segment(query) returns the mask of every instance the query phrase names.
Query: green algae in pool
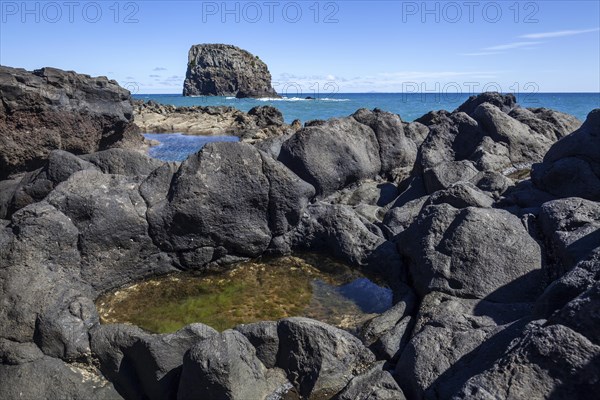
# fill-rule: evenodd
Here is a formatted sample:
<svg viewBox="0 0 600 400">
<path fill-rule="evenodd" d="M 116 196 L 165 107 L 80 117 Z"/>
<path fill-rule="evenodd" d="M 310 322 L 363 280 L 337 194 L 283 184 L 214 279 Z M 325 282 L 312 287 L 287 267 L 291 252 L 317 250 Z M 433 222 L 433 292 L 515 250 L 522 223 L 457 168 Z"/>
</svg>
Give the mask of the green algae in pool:
<svg viewBox="0 0 600 400">
<path fill-rule="evenodd" d="M 190 323 L 201 322 L 221 331 L 242 324 L 265 320 L 275 320 L 291 316 L 302 316 L 316 319 L 349 330 L 354 330 L 367 320 L 392 306 L 392 290 L 376 284 L 348 266 L 329 258 L 313 255 L 302 255 L 239 263 L 227 272 L 200 276 L 189 273 L 180 273 L 147 280 L 102 296 L 96 302 L 102 323 L 130 323 L 152 332 L 161 333 L 173 332 Z"/>
</svg>

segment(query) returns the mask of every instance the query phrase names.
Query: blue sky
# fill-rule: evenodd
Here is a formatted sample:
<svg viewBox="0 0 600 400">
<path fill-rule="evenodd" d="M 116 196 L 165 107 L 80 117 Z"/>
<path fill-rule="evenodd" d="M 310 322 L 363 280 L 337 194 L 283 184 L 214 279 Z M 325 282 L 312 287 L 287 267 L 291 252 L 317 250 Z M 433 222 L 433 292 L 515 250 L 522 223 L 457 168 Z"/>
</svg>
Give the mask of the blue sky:
<svg viewBox="0 0 600 400">
<path fill-rule="evenodd" d="M 508 92 L 600 92 L 600 5 L 599 1 L 318 1 L 249 1 L 233 2 L 211 1 L 78 1 L 30 2 L 1 0 L 0 5 L 0 64 L 30 69 L 51 66 L 93 75 L 106 75 L 137 93 L 181 93 L 190 45 L 201 43 L 225 43 L 237 45 L 257 55 L 268 64 L 276 90 L 280 92 L 298 87 L 304 92 L 412 92 L 416 91 L 471 92 L 492 89 Z"/>
</svg>

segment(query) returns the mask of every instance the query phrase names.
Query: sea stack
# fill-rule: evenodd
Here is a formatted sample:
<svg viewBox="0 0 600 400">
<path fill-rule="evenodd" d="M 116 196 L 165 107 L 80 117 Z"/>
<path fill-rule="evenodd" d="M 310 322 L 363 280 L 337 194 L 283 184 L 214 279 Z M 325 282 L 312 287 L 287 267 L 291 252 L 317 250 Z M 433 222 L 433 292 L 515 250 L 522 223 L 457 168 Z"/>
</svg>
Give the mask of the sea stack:
<svg viewBox="0 0 600 400">
<path fill-rule="evenodd" d="M 202 95 L 211 96 L 235 96 L 239 98 L 251 97 L 255 98 L 268 97 L 279 97 L 271 85 L 271 75 L 266 64 L 257 56 L 235 46 L 222 44 L 200 44 L 191 46 L 188 55 L 188 63 L 185 82 L 184 81 L 183 96 L 190 96 Z"/>
</svg>

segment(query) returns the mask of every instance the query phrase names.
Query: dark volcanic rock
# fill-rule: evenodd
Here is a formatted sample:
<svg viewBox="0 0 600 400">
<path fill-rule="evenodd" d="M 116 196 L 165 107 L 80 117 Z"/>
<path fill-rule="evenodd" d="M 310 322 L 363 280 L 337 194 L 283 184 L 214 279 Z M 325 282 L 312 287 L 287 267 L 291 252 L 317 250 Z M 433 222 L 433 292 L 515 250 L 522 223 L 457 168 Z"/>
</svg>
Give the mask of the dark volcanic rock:
<svg viewBox="0 0 600 400">
<path fill-rule="evenodd" d="M 600 109 L 596 109 L 589 113 L 585 122 L 578 130 L 560 140 L 552 146 L 545 156 L 543 162 L 533 166 L 532 174 L 532 180 L 538 188 L 560 197 L 580 197 L 591 200 L 600 201 Z"/>
<path fill-rule="evenodd" d="M 417 151 L 417 146 L 414 141 L 405 135 L 403 123 L 398 115 L 382 111 L 378 109 L 371 111 L 364 109 L 360 109 L 351 116 L 357 121 L 370 127 L 374 132 L 379 145 L 379 152 L 381 163 L 381 175 L 392 177 L 399 175 L 401 180 L 409 175 L 416 159 Z"/>
<path fill-rule="evenodd" d="M 481 94 L 470 96 L 468 100 L 456 109 L 455 112 L 464 112 L 470 116 L 480 104 L 487 103 L 491 104 L 497 107 L 506 114 L 516 107 L 516 97 L 512 94 L 503 95 L 496 92 L 486 92 Z"/>
<path fill-rule="evenodd" d="M 80 280 L 80 254 L 77 248 L 79 231 L 70 219 L 48 203 L 44 201 L 23 208 L 14 214 L 10 223 L 0 225 L 0 277 L 0 300 L 3 305 L 0 309 L 0 337 L 24 342 L 33 340 L 38 315 L 44 315 L 46 310 L 50 310 L 75 295 L 87 294 L 87 297 L 94 297 Z"/>
<path fill-rule="evenodd" d="M 149 226 L 146 217 L 146 204 L 139 192 L 140 178 L 117 175 L 104 174 L 98 171 L 86 170 L 75 173 L 68 181 L 62 183 L 48 195 L 47 201 L 66 214 L 79 230 L 78 248 L 82 257 L 81 276 L 95 288 L 101 291 L 117 287 L 149 275 L 167 272 L 172 269 L 171 262 L 154 244 L 148 233 Z"/>
<path fill-rule="evenodd" d="M 555 314 L 550 318 L 549 322 L 566 326 L 583 335 L 596 344 L 600 344 L 600 283 L 596 282 L 593 286 L 563 307 L 559 312 Z"/>
<path fill-rule="evenodd" d="M 68 364 L 54 358 L 45 356 L 36 360 L 15 365 L 0 365 L 0 384 L 3 399 L 62 399 L 85 400 L 93 399 L 102 400 L 110 400 L 121 399 L 120 395 L 116 392 L 112 384 L 91 367 Z"/>
<path fill-rule="evenodd" d="M 403 286 L 396 290 L 397 296 L 401 298 L 393 307 L 365 323 L 359 335 L 364 344 L 368 346 L 376 355 L 380 359 L 396 361 L 410 337 L 414 323 L 411 316 L 416 306 L 416 297 L 411 289 L 407 286 Z"/>
<path fill-rule="evenodd" d="M 494 93 L 484 93 L 470 99 L 451 114 L 445 111 L 429 113 L 417 120 L 428 126 L 430 131 L 420 148 L 415 169 L 422 174 L 428 194 L 447 188 L 451 184 L 462 181 L 472 183 L 484 190 L 488 189 L 497 196 L 507 187 L 496 178 L 497 183 L 490 187 L 487 182 L 479 183 L 484 175 L 492 173 L 507 175 L 516 172 L 527 173 L 532 163 L 540 162 L 552 144 L 578 126 L 577 119 L 569 115 L 542 109 L 530 110 L 515 108 L 514 97 L 510 95 L 504 96 Z"/>
<path fill-rule="evenodd" d="M 535 132 L 528 126 L 511 117 L 498 108 L 488 103 L 484 103 L 475 109 L 472 116 L 479 124 L 489 137 L 496 143 L 503 143 L 507 144 L 506 148 L 510 162 L 506 167 L 511 166 L 517 167 L 523 164 L 528 165 L 542 159 L 544 155 L 551 145 L 557 139 L 554 137 L 548 138 L 541 132 Z"/>
<path fill-rule="evenodd" d="M 304 397 L 319 396 L 326 398 L 333 396 L 346 386 L 353 377 L 362 373 L 375 359 L 374 355 L 355 337 L 349 333 L 320 322 L 305 318 L 289 318 L 280 321 L 278 325 L 280 348 L 278 359 L 278 366 L 285 370 L 289 379 Z"/>
<path fill-rule="evenodd" d="M 384 370 L 384 362 L 378 362 L 370 369 L 364 373 L 352 379 L 342 392 L 335 396 L 333 400 L 405 400 L 404 394 L 390 373 Z"/>
<path fill-rule="evenodd" d="M 490 368 L 468 380 L 452 399 L 460 399 L 521 398 L 540 399 L 544 398 L 555 399 L 590 399 L 590 393 L 595 393 L 599 386 L 598 376 L 600 376 L 600 347 L 569 328 L 559 324 L 544 326 L 539 323 L 532 323 L 528 329 L 516 340 L 512 343 L 506 353 Z"/>
<path fill-rule="evenodd" d="M 518 107 L 509 112 L 510 116 L 527 125 L 533 130 L 545 136 L 554 141 L 558 140 L 568 135 L 578 129 L 581 125 L 581 121 L 572 115 L 549 109 L 543 108 L 522 108 Z"/>
<path fill-rule="evenodd" d="M 248 115 L 255 117 L 255 122 L 258 127 L 263 128 L 272 125 L 283 125 L 284 121 L 283 114 L 277 108 L 270 106 L 258 106 L 254 107 L 248 111 Z"/>
<path fill-rule="evenodd" d="M 587 259 L 578 263 L 577 265 L 564 275 L 549 285 L 541 296 L 537 299 L 534 310 L 534 316 L 540 318 L 547 318 L 556 310 L 560 309 L 571 300 L 593 286 L 596 282 L 600 281 L 600 251 L 597 251 Z"/>
<path fill-rule="evenodd" d="M 184 360 L 182 374 L 177 395 L 178 400 L 193 399 L 237 400 L 252 399 L 263 399 L 275 392 L 281 386 L 285 385 L 285 377 L 279 374 L 274 370 L 267 370 L 257 357 L 253 345 L 240 333 L 233 330 L 228 330 L 199 342 L 186 353 Z"/>
<path fill-rule="evenodd" d="M 191 324 L 171 334 L 149 334 L 136 327 L 119 324 L 114 325 L 99 325 L 90 331 L 91 345 L 94 356 L 99 360 L 101 370 L 105 376 L 111 380 L 122 395 L 129 399 L 171 399 L 175 398 L 178 388 L 184 356 L 187 350 L 199 341 L 218 335 L 217 331 L 203 324 Z"/>
<path fill-rule="evenodd" d="M 0 108 L 0 179 L 19 171 L 32 170 L 42 166 L 50 151 L 60 149 L 76 154 L 85 154 L 108 148 L 142 144 L 143 139 L 133 122 L 131 98 L 129 92 L 118 85 L 115 81 L 102 77 L 95 78 L 53 68 L 44 68 L 33 72 L 7 67 L 0 67 L 0 90 L 2 101 Z"/>
<path fill-rule="evenodd" d="M 87 169 L 97 170 L 96 166 L 70 153 L 60 150 L 53 150 L 49 155 L 47 160 L 43 168 L 27 173 L 11 188 L 7 187 L 3 197 L 5 200 L 0 200 L 0 217 L 7 218 L 11 216 L 16 211 L 28 205 L 42 200 L 60 183 L 68 179 L 73 173 Z"/>
<path fill-rule="evenodd" d="M 188 64 L 183 91 L 184 96 L 205 95 L 247 97 L 279 97 L 271 85 L 271 75 L 265 63 L 256 56 L 235 46 L 220 44 L 202 44 L 191 46 L 188 56 Z"/>
<path fill-rule="evenodd" d="M 373 224 L 363 221 L 352 208 L 342 205 L 335 205 L 319 203 L 309 205 L 297 229 L 289 233 L 286 238 L 292 249 L 322 251 L 331 254 L 352 265 L 369 268 L 372 272 L 380 274 L 390 282 L 396 282 L 404 273 L 402 262 L 394 244 L 386 240 L 380 230 Z"/>
<path fill-rule="evenodd" d="M 300 130 L 283 144 L 278 159 L 294 172 L 301 178 L 314 186 L 319 196 L 326 196 L 337 190 L 364 179 L 374 178 L 381 171 L 381 163 L 379 153 L 380 149 L 375 134 L 372 129 L 358 122 L 354 118 L 330 119 L 321 125 L 307 127 Z"/>
<path fill-rule="evenodd" d="M 138 176 L 146 176 L 156 169 L 164 164 L 164 162 L 154 158 L 152 158 L 141 152 L 132 150 L 116 148 L 98 152 L 92 154 L 81 156 L 81 158 L 95 165 L 103 172 L 107 174 Z"/>
<path fill-rule="evenodd" d="M 268 247 L 273 235 L 281 235 L 297 224 L 305 206 L 315 191 L 282 165 L 250 145 L 241 143 L 214 143 L 206 146 L 198 153 L 189 157 L 181 166 L 173 178 L 167 198 L 150 207 L 148 215 L 154 240 L 164 250 L 191 253 L 201 249 L 209 253 L 204 257 L 188 258 L 186 267 L 200 267 L 213 260 L 212 249 L 221 247 L 226 253 L 240 256 L 253 257 L 261 255 Z"/>
<path fill-rule="evenodd" d="M 277 331 L 277 323 L 273 321 L 262 321 L 256 323 L 241 325 L 235 328 L 238 331 L 244 335 L 256 349 L 256 355 L 261 362 L 268 368 L 272 368 L 276 366 L 279 347 L 279 339 Z"/>
<path fill-rule="evenodd" d="M 555 274 L 562 274 L 569 270 L 578 262 L 587 258 L 595 250 L 600 252 L 600 203 L 594 202 L 579 198 L 568 198 L 550 201 L 542 205 L 540 212 L 540 226 L 551 251 L 550 255 L 557 265 Z"/>
<path fill-rule="evenodd" d="M 433 292 L 425 296 L 421 303 L 413 336 L 400 356 L 395 372 L 398 380 L 405 393 L 412 398 L 448 398 L 458 387 L 461 375 L 468 378 L 485 365 L 490 366 L 502 353 L 507 345 L 519 332 L 505 329 L 513 322 L 528 315 L 532 306 L 526 303 L 504 304 L 483 300 L 463 299 L 437 292 Z M 489 341 L 488 348 L 482 345 Z"/>
<path fill-rule="evenodd" d="M 91 327 L 99 323 L 99 317 L 95 305 L 91 299 L 80 296 L 73 296 L 46 308 L 38 317 L 36 323 L 36 330 L 34 339 L 40 348 L 46 355 L 67 360 L 73 360 L 82 359 L 91 354 L 88 332 Z"/>
<path fill-rule="evenodd" d="M 417 292 L 422 296 L 431 291 L 439 291 L 461 297 L 487 299 L 500 302 L 532 301 L 543 290 L 542 253 L 540 246 L 531 236 L 517 217 L 503 210 L 468 207 L 460 210 L 445 204 L 431 206 L 426 206 L 412 225 L 402 233 L 398 243 L 400 251 L 408 257 L 410 273 Z"/>
</svg>

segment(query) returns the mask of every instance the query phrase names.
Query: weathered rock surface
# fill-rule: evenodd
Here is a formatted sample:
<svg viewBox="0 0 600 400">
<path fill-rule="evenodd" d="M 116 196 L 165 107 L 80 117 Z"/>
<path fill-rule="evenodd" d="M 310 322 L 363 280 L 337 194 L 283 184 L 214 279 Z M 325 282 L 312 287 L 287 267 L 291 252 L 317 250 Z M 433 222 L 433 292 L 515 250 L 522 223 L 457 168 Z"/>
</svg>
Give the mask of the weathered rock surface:
<svg viewBox="0 0 600 400">
<path fill-rule="evenodd" d="M 561 308 L 570 301 L 593 286 L 596 282 L 600 281 L 600 251 L 596 251 L 587 259 L 578 263 L 577 265 L 564 275 L 550 284 L 536 302 L 534 312 L 535 317 L 547 319 L 555 311 Z"/>
<path fill-rule="evenodd" d="M 95 325 L 99 323 L 99 318 L 94 302 L 90 298 L 73 295 L 65 298 L 61 302 L 48 306 L 37 318 L 34 339 L 39 348 L 47 355 L 68 361 L 81 360 L 90 356 L 91 352 L 88 331 Z"/>
<path fill-rule="evenodd" d="M 235 328 L 238 331 L 244 335 L 256 349 L 256 355 L 261 362 L 268 368 L 272 368 L 276 366 L 277 362 L 277 356 L 279 349 L 279 338 L 277 330 L 277 323 L 273 321 L 262 321 L 257 323 L 241 325 Z"/>
<path fill-rule="evenodd" d="M 225 399 L 296 398 L 374 399 L 519 398 L 584 398 L 598 388 L 600 273 L 599 208 L 596 199 L 584 199 L 567 184 L 560 194 L 527 179 L 526 166 L 535 161 L 558 139 L 542 165 L 573 157 L 594 169 L 594 111 L 578 131 L 569 135 L 579 122 L 569 116 L 546 109 L 520 109 L 509 95 L 487 94 L 471 98 L 455 112 L 433 112 L 408 125 L 391 112 L 360 110 L 348 118 L 310 122 L 295 135 L 274 136 L 255 146 L 245 143 L 211 144 L 182 163 L 163 163 L 129 150 L 113 149 L 79 157 L 64 151 L 53 151 L 37 170 L 0 182 L 0 387 L 3 398 L 126 398 L 130 399 L 197 398 Z M 93 301 L 103 291 L 178 269 L 222 269 L 243 258 L 289 253 L 298 250 L 322 251 L 378 276 L 393 290 L 395 306 L 367 322 L 356 335 L 304 317 L 243 325 L 222 333 L 199 323 L 172 334 L 158 336 L 129 325 L 101 325 Z M 282 114 L 261 106 L 242 116 L 242 125 L 268 128 L 282 126 Z M 547 161 L 553 152 L 557 161 Z"/>
<path fill-rule="evenodd" d="M 331 397 L 344 388 L 353 377 L 359 375 L 366 370 L 369 365 L 375 361 L 374 355 L 354 336 L 346 332 L 317 321 L 304 318 L 289 318 L 279 322 L 278 327 L 280 346 L 278 357 L 278 365 L 285 370 L 289 379 L 303 397 Z"/>
<path fill-rule="evenodd" d="M 344 388 L 345 389 L 333 398 L 336 400 L 404 400 L 405 398 L 400 388 L 389 372 L 383 370 L 384 362 L 379 362 L 366 372 L 352 379 L 348 385 Z"/>
<path fill-rule="evenodd" d="M 85 154 L 113 147 L 140 146 L 143 142 L 143 137 L 138 134 L 138 129 L 133 123 L 133 109 L 129 92 L 119 86 L 117 82 L 103 77 L 93 78 L 89 76 L 52 68 L 45 68 L 31 72 L 9 67 L 0 67 L 0 92 L 2 99 L 0 110 L 0 179 L 5 179 L 8 175 L 22 171 L 30 171 L 41 167 L 51 150 L 60 149 L 76 154 Z"/>
<path fill-rule="evenodd" d="M 139 192 L 140 178 L 123 175 L 111 175 L 91 170 L 84 170 L 72 175 L 70 179 L 64 182 L 48 195 L 47 201 L 69 217 L 69 221 L 76 226 L 79 232 L 77 243 L 78 254 L 82 257 L 81 270 L 81 277 L 88 282 L 96 289 L 102 291 L 117 287 L 143 277 L 163 273 L 172 270 L 171 260 L 156 247 L 148 233 L 149 226 L 146 217 L 147 206 Z"/>
<path fill-rule="evenodd" d="M 507 327 L 513 322 L 528 315 L 532 306 L 526 303 L 502 304 L 481 300 L 463 299 L 436 292 L 426 295 L 421 303 L 413 336 L 402 353 L 396 367 L 395 374 L 404 392 L 412 398 L 447 398 L 459 388 L 461 380 L 470 377 L 478 369 L 486 365 L 490 366 L 519 331 L 513 332 Z"/>
<path fill-rule="evenodd" d="M 381 162 L 379 154 L 380 148 L 373 130 L 352 118 L 330 119 L 322 125 L 304 127 L 284 143 L 278 159 L 298 175 L 302 179 L 314 186 L 319 196 L 325 196 L 363 179 L 372 179 L 380 172 Z"/>
<path fill-rule="evenodd" d="M 463 112 L 470 115 L 474 112 L 479 105 L 486 103 L 488 103 L 498 108 L 503 112 L 508 113 L 516 107 L 517 107 L 515 95 L 509 94 L 503 95 L 496 92 L 486 92 L 479 95 L 470 96 L 467 101 L 457 108 L 454 112 Z"/>
<path fill-rule="evenodd" d="M 410 259 L 409 268 L 413 283 L 418 294 L 423 296 L 431 291 L 439 291 L 461 297 L 487 299 L 491 301 L 504 302 L 533 301 L 543 290 L 542 251 L 539 245 L 530 235 L 518 218 L 503 210 L 468 207 L 460 210 L 445 204 L 424 207 L 417 219 L 398 239 L 399 250 Z"/>
<path fill-rule="evenodd" d="M 285 376 L 277 374 L 275 370 L 267 370 L 256 356 L 254 348 L 245 336 L 234 330 L 228 330 L 200 342 L 189 350 L 185 355 L 180 383 L 177 398 L 181 400 L 202 398 L 239 400 L 250 399 L 262 399 L 276 392 L 279 386 L 285 386 Z"/>
<path fill-rule="evenodd" d="M 596 109 L 589 113 L 585 122 L 578 130 L 560 140 L 552 146 L 545 156 L 543 162 L 533 166 L 532 175 L 532 180 L 538 188 L 560 197 L 579 197 L 596 201 L 600 201 L 600 109 Z"/>
<path fill-rule="evenodd" d="M 259 256 L 267 249 L 273 236 L 282 234 L 297 224 L 305 206 L 314 193 L 313 188 L 288 170 L 281 164 L 262 154 L 251 145 L 239 143 L 218 143 L 205 146 L 199 153 L 191 156 L 183 163 L 174 177 L 167 198 L 150 208 L 148 212 L 152 237 L 163 250 L 185 253 L 193 253 L 200 250 L 204 256 L 187 258 L 188 267 L 199 267 L 213 260 L 213 249 L 221 248 L 228 254 L 249 257 Z"/>
<path fill-rule="evenodd" d="M 88 161 L 94 165 L 105 174 L 136 176 L 147 176 L 156 169 L 164 164 L 164 162 L 150 157 L 138 151 L 116 148 L 81 156 L 82 159 Z"/>
<path fill-rule="evenodd" d="M 485 93 L 478 96 L 473 96 L 456 110 L 451 113 L 445 111 L 428 113 L 416 121 L 428 125 L 430 132 L 420 148 L 417 167 L 423 175 L 428 193 L 447 188 L 451 184 L 461 181 L 477 184 L 481 177 L 480 173 L 500 173 L 506 175 L 526 170 L 534 163 L 540 162 L 553 143 L 579 127 L 579 120 L 566 114 L 544 109 L 518 109 L 513 95 L 500 95 L 496 93 Z"/>
<path fill-rule="evenodd" d="M 0 190 L 4 191 L 0 198 L 0 217 L 4 218 L 8 218 L 15 212 L 28 205 L 42 200 L 60 183 L 66 180 L 74 173 L 83 170 L 89 169 L 96 170 L 96 166 L 70 153 L 60 150 L 52 150 L 49 155 L 45 166 L 40 169 L 27 173 L 22 177 L 13 181 L 2 181 L 5 182 L 14 182 L 13 186 L 6 186 Z"/>
<path fill-rule="evenodd" d="M 396 291 L 396 297 L 401 297 L 393 307 L 365 323 L 359 335 L 364 344 L 368 346 L 379 359 L 390 360 L 396 362 L 411 336 L 414 322 L 411 316 L 415 311 L 417 299 L 412 290 L 407 286 L 400 286 Z"/>
<path fill-rule="evenodd" d="M 85 284 L 81 281 L 79 269 L 80 255 L 77 248 L 79 230 L 68 217 L 46 202 L 40 202 L 23 208 L 14 214 L 10 223 L 1 225 L 0 238 L 0 279 L 2 283 L 0 287 L 0 296 L 3 305 L 0 309 L 0 337 L 22 342 L 33 341 L 37 317 L 58 304 L 64 304 L 64 300 L 83 293 L 93 298 L 91 291 L 86 289 Z"/>
<path fill-rule="evenodd" d="M 191 47 L 188 54 L 188 63 L 183 92 L 183 96 L 195 96 L 199 95 L 218 96 L 254 97 L 279 97 L 271 85 L 271 75 L 266 65 L 262 60 L 246 51 L 235 46 L 222 44 L 199 44 Z"/>
<path fill-rule="evenodd" d="M 379 147 L 379 154 L 381 162 L 381 175 L 402 181 L 410 174 L 416 159 L 417 151 L 417 146 L 413 140 L 404 133 L 404 125 L 398 115 L 382 111 L 378 109 L 371 111 L 364 109 L 360 109 L 351 116 L 361 123 L 368 126 L 374 131 Z"/>
<path fill-rule="evenodd" d="M 545 326 L 533 323 L 519 339 L 512 343 L 506 354 L 502 357 L 490 368 L 468 380 L 461 390 L 452 399 L 524 398 L 587 399 L 591 392 L 598 388 L 600 372 L 600 347 L 576 332 L 560 324 Z"/>
<path fill-rule="evenodd" d="M 550 254 L 557 265 L 557 274 L 563 274 L 570 269 L 578 262 L 589 257 L 594 250 L 600 251 L 600 203 L 574 197 L 546 202 L 542 205 L 539 218 L 542 231 L 549 245 Z"/>
<path fill-rule="evenodd" d="M 109 400 L 121 399 L 120 395 L 116 392 L 112 384 L 105 379 L 99 372 L 85 365 L 66 364 L 59 360 L 51 357 L 44 356 L 35 360 L 15 365 L 0 365 L 0 387 L 2 387 L 2 398 L 7 399 L 63 399 L 86 400 L 90 399 Z"/>
<path fill-rule="evenodd" d="M 172 334 L 149 334 L 136 327 L 118 324 L 97 326 L 90 333 L 92 349 L 100 364 L 100 368 L 104 375 L 112 381 L 119 392 L 126 398 L 169 399 L 176 397 L 185 353 L 197 342 L 216 336 L 218 332 L 204 324 L 195 324 L 189 325 Z"/>
<path fill-rule="evenodd" d="M 386 240 L 381 231 L 377 226 L 361 219 L 351 208 L 343 205 L 332 205 L 321 203 L 317 203 L 308 206 L 307 210 L 297 228 L 289 233 L 284 239 L 285 243 L 283 249 L 322 251 L 341 259 L 352 265 L 363 267 L 374 273 L 381 274 L 392 285 L 401 280 L 405 272 L 402 261 L 393 243 Z"/>
</svg>

